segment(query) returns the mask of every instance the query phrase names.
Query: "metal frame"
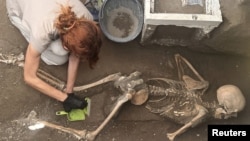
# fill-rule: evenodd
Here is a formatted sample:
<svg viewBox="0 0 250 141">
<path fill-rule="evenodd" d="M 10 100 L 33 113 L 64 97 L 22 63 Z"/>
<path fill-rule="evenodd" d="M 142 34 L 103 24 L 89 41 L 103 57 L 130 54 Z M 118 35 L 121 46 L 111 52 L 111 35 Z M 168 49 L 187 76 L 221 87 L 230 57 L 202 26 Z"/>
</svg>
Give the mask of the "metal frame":
<svg viewBox="0 0 250 141">
<path fill-rule="evenodd" d="M 222 21 L 222 15 L 221 13 L 219 0 L 205 0 L 206 4 L 205 3 L 206 9 L 206 14 L 192 14 L 172 13 L 154 13 L 154 5 L 155 1 L 153 0 L 145 0 L 144 3 L 144 24 L 142 32 L 141 43 L 144 43 L 147 39 L 151 37 L 155 30 L 158 25 L 171 25 L 182 26 L 190 28 L 198 28 L 202 29 L 205 34 L 207 34 L 212 31 L 216 26 L 217 28 Z"/>
</svg>

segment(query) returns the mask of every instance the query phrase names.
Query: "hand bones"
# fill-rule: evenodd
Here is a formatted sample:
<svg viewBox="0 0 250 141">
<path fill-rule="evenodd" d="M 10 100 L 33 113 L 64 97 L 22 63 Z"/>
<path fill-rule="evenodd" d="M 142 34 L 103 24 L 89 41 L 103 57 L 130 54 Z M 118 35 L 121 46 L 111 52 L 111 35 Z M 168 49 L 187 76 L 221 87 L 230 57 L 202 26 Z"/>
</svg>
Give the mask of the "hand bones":
<svg viewBox="0 0 250 141">
<path fill-rule="evenodd" d="M 0 53 L 0 62 L 4 63 L 9 64 L 17 65 L 22 67 L 24 64 L 24 57 L 23 53 L 21 53 L 18 55 L 17 56 L 13 55 L 7 55 Z"/>
</svg>

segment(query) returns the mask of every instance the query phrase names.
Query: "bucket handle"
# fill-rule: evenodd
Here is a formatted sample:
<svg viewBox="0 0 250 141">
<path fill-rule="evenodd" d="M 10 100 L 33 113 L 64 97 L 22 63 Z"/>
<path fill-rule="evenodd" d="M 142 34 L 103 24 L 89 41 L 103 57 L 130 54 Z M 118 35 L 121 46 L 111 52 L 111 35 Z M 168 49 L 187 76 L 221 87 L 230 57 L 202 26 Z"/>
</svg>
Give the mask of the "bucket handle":
<svg viewBox="0 0 250 141">
<path fill-rule="evenodd" d="M 103 8 L 106 3 L 107 0 L 103 0 L 101 5 L 99 17 L 102 19 L 104 14 L 103 13 Z"/>
</svg>

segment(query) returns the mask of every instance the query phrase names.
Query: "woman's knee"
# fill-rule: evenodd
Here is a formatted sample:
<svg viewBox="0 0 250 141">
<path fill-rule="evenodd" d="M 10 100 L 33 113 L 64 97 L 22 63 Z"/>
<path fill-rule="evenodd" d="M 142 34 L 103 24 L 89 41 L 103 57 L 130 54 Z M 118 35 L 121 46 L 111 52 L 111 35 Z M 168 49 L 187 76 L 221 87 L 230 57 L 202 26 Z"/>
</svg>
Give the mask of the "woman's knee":
<svg viewBox="0 0 250 141">
<path fill-rule="evenodd" d="M 68 54 L 68 50 L 67 52 L 63 47 L 61 39 L 58 39 L 56 40 L 50 43 L 52 44 L 49 45 L 50 51 L 51 49 L 53 53 L 60 56 L 63 56 Z"/>
<path fill-rule="evenodd" d="M 58 55 L 54 54 L 51 50 L 45 50 L 41 55 L 41 59 L 48 65 L 61 65 L 65 64 L 68 60 L 68 56 L 67 54 L 65 55 Z"/>
</svg>

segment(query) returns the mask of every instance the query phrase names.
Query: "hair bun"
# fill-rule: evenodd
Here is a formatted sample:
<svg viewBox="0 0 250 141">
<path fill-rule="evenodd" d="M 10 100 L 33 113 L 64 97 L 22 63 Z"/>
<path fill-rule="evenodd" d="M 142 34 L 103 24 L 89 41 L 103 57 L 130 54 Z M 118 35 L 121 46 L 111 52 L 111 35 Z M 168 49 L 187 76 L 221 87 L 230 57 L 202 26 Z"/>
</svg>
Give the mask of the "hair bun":
<svg viewBox="0 0 250 141">
<path fill-rule="evenodd" d="M 57 19 L 56 18 L 55 26 L 58 30 L 61 33 L 65 33 L 71 29 L 73 28 L 77 21 L 77 18 L 75 13 L 71 10 L 73 8 L 69 6 L 62 6 L 61 4 L 61 10 L 59 15 Z"/>
</svg>

